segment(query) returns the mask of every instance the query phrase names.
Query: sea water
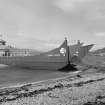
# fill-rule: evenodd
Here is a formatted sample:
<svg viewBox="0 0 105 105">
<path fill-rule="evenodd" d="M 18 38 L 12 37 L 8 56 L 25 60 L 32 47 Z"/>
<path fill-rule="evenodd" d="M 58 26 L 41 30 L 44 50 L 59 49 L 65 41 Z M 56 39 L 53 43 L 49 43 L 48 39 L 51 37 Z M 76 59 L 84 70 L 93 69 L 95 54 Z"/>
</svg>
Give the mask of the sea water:
<svg viewBox="0 0 105 105">
<path fill-rule="evenodd" d="M 13 86 L 15 85 L 19 85 L 28 83 L 32 82 L 36 82 L 50 79 L 58 78 L 66 75 L 64 74 L 66 73 L 55 70 L 40 70 L 28 69 L 13 67 L 0 67 L 0 88 Z"/>
</svg>

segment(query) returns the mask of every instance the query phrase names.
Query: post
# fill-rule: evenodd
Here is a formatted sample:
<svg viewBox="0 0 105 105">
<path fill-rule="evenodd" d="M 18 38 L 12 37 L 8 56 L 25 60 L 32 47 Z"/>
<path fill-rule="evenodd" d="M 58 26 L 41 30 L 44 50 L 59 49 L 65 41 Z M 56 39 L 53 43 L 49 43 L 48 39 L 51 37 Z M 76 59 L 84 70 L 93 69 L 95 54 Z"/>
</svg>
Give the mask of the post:
<svg viewBox="0 0 105 105">
<path fill-rule="evenodd" d="M 68 44 L 67 37 L 65 37 L 65 39 L 67 43 L 67 47 L 68 59 L 68 64 L 70 64 L 70 53 Z"/>
</svg>

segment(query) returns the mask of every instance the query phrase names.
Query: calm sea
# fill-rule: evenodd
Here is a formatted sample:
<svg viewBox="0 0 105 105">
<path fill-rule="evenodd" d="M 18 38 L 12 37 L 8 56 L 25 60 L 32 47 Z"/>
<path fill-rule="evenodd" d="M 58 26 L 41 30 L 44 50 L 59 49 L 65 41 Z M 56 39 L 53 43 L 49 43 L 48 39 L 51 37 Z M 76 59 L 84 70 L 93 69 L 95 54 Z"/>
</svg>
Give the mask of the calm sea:
<svg viewBox="0 0 105 105">
<path fill-rule="evenodd" d="M 17 85 L 25 83 L 34 82 L 36 82 L 49 79 L 61 77 L 66 75 L 66 73 L 58 71 L 46 70 L 39 70 L 29 69 L 25 69 L 13 67 L 8 67 L 4 68 L 0 68 L 0 88 L 5 87 L 7 87 L 13 85 Z"/>
</svg>

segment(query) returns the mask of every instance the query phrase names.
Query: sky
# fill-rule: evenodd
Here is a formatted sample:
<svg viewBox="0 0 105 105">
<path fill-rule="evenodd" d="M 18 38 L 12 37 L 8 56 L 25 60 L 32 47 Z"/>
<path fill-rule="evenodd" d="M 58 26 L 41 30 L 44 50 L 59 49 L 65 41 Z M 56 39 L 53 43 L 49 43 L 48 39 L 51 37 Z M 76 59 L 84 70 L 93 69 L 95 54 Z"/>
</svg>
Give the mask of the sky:
<svg viewBox="0 0 105 105">
<path fill-rule="evenodd" d="M 62 43 L 65 37 L 67 37 L 69 41 L 69 44 L 75 44 L 77 40 L 80 40 L 86 44 L 89 44 L 94 43 L 95 45 L 94 49 L 105 47 L 105 0 L 0 0 L 0 34 L 2 34 L 2 38 L 6 40 L 9 45 L 20 48 L 29 48 L 41 50 L 46 50 L 54 48 Z"/>
</svg>

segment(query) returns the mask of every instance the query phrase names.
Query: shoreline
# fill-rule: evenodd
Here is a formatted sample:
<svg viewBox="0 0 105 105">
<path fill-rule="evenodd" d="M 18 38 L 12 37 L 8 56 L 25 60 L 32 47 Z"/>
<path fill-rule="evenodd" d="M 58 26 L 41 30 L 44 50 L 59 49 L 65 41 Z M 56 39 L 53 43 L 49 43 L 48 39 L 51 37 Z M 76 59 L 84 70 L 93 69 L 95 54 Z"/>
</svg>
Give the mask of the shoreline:
<svg viewBox="0 0 105 105">
<path fill-rule="evenodd" d="M 59 105 L 60 101 L 58 100 L 62 100 L 62 105 L 65 105 L 63 100 L 70 101 L 68 102 L 70 103 L 66 105 L 73 105 L 72 101 L 77 104 L 74 104 L 77 105 L 79 104 L 77 103 L 81 103 L 80 105 L 85 105 L 85 103 L 87 103 L 95 101 L 96 98 L 100 96 L 101 98 L 101 95 L 105 89 L 100 91 L 98 83 L 99 84 L 102 86 L 104 86 L 105 80 L 105 73 L 99 72 L 93 73 L 95 72 L 89 73 L 85 72 L 81 72 L 76 74 L 75 74 L 71 76 L 70 77 L 69 73 L 67 77 L 59 78 L 51 80 L 47 80 L 33 83 L 25 84 L 21 86 L 17 87 L 6 88 L 0 89 L 0 101 L 1 105 L 21 105 L 24 103 L 28 103 L 24 105 L 38 105 L 42 103 L 48 103 L 45 105 L 52 105 L 52 100 L 58 103 Z M 67 100 L 69 96 L 70 97 L 73 96 L 71 97 L 73 98 L 71 102 L 70 100 Z M 77 96 L 80 94 L 81 94 L 81 97 Z M 81 91 L 81 93 L 77 93 L 80 92 Z M 84 97 L 85 95 L 85 98 L 82 98 Z M 76 99 L 76 100 L 73 99 L 77 98 Z M 93 104 L 96 105 L 98 104 Z M 87 87 L 88 85 L 88 89 Z M 82 89 L 82 91 L 80 90 Z M 87 92 L 88 90 L 88 94 Z M 66 95 L 66 99 L 65 97 Z M 37 100 L 37 104 L 36 102 Z M 82 96 L 83 94 L 83 97 Z"/>
</svg>

